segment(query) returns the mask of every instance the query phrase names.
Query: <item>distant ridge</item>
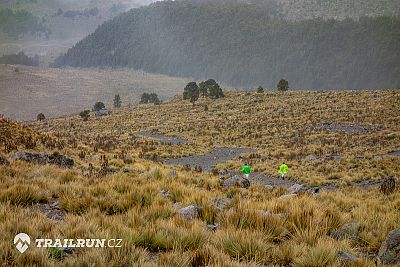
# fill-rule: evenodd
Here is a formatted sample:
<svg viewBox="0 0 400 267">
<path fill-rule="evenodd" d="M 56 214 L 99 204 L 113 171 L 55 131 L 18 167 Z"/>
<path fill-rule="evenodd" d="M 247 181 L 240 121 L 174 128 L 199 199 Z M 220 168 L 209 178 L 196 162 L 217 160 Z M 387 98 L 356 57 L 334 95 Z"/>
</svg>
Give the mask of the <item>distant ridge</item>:
<svg viewBox="0 0 400 267">
<path fill-rule="evenodd" d="M 260 85 L 275 88 L 277 81 L 282 78 L 288 79 L 292 88 L 322 89 L 355 89 L 400 88 L 400 22 L 399 18 L 381 17 L 371 18 L 363 17 L 358 20 L 331 20 L 315 19 L 296 22 L 289 22 L 272 16 L 271 12 L 250 4 L 224 4 L 177 2 L 160 2 L 124 13 L 105 23 L 92 34 L 78 43 L 63 56 L 57 59 L 52 66 L 96 67 L 101 66 L 126 67 L 175 76 L 190 77 L 201 79 L 210 77 L 234 86 L 243 86 L 248 87 Z"/>
</svg>

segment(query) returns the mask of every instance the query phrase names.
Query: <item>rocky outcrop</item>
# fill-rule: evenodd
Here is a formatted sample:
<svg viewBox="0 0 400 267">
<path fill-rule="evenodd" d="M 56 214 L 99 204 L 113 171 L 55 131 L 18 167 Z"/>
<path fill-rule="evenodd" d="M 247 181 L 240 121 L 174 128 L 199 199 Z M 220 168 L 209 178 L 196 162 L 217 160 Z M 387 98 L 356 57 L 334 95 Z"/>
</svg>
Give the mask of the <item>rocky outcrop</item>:
<svg viewBox="0 0 400 267">
<path fill-rule="evenodd" d="M 247 188 L 251 186 L 249 185 L 251 185 L 249 180 L 244 178 L 239 175 L 236 175 L 227 179 L 222 182 L 223 187 L 240 186 L 238 187 Z"/>
<path fill-rule="evenodd" d="M 198 206 L 194 205 L 190 205 L 177 211 L 177 215 L 178 215 L 188 220 L 192 220 L 198 217 L 199 217 L 200 208 Z"/>
<path fill-rule="evenodd" d="M 381 246 L 378 255 L 383 264 L 387 264 L 396 265 L 400 264 L 400 228 L 399 228 L 390 232 Z"/>
<path fill-rule="evenodd" d="M 13 155 L 12 159 L 15 160 L 20 160 L 36 164 L 50 164 L 57 165 L 61 167 L 71 167 L 74 165 L 74 161 L 71 159 L 66 157 L 66 156 L 54 153 L 55 154 L 48 154 L 41 152 L 18 152 Z"/>
<path fill-rule="evenodd" d="M 359 259 L 355 256 L 347 252 L 338 250 L 336 255 L 340 260 L 342 263 L 346 264 L 350 264 L 358 260 Z"/>
</svg>

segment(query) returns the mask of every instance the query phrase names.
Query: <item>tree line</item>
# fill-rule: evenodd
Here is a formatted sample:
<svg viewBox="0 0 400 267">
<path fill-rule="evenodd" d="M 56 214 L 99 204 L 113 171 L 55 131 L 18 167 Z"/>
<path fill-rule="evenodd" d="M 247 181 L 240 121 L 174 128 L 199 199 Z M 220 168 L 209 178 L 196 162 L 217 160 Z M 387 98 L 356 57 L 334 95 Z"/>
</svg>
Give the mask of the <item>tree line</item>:
<svg viewBox="0 0 400 267">
<path fill-rule="evenodd" d="M 106 22 L 93 33 L 78 43 L 53 63 L 53 67 L 69 66 L 84 67 L 100 66 L 125 67 L 174 76 L 191 77 L 197 80 L 213 77 L 217 80 L 236 87 L 253 87 L 261 84 L 272 89 L 282 76 L 289 80 L 293 88 L 316 89 L 341 89 L 396 88 L 400 87 L 400 54 L 397 47 L 400 42 L 400 19 L 384 17 L 337 20 L 315 19 L 293 22 L 271 17 L 268 12 L 254 5 L 238 4 L 199 4 L 176 1 L 157 2 L 145 8 L 133 9 Z"/>
<path fill-rule="evenodd" d="M 46 25 L 44 20 L 37 17 L 33 15 L 29 12 L 25 10 L 14 10 L 7 8 L 3 9 L 0 9 L 0 16 L 1 20 L 0 27 L 0 31 L 4 33 L 13 38 L 18 38 L 27 34 L 34 35 L 45 35 L 47 38 L 50 34 L 50 31 Z"/>
</svg>

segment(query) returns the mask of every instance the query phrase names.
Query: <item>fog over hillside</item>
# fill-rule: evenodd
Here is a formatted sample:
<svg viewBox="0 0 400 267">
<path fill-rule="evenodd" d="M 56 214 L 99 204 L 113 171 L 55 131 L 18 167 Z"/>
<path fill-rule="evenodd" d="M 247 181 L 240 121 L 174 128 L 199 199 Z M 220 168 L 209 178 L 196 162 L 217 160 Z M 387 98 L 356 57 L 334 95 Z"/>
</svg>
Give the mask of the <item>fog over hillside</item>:
<svg viewBox="0 0 400 267">
<path fill-rule="evenodd" d="M 160 2 L 124 13 L 105 23 L 92 34 L 78 43 L 63 56 L 57 59 L 52 66 L 95 67 L 129 67 L 135 69 L 142 69 L 148 72 L 201 79 L 212 77 L 233 86 L 250 87 L 260 85 L 274 88 L 278 79 L 285 78 L 289 80 L 293 88 L 316 89 L 337 89 L 396 88 L 400 87 L 400 54 L 398 46 L 400 42 L 400 20 L 396 18 L 383 17 L 340 20 L 330 20 L 316 19 L 292 22 L 272 17 L 268 10 L 261 9 L 254 5 L 240 4 L 220 4 L 210 3 L 202 4 L 183 2 Z"/>
</svg>

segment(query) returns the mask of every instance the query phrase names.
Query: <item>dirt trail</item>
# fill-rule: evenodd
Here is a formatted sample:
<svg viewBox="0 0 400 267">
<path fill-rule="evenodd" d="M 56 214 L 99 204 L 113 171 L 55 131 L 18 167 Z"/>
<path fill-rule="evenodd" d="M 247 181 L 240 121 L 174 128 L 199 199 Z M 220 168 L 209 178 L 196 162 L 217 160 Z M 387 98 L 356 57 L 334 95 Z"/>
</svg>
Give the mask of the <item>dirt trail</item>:
<svg viewBox="0 0 400 267">
<path fill-rule="evenodd" d="M 199 166 L 201 167 L 203 171 L 210 171 L 212 167 L 217 164 L 222 163 L 240 156 L 242 153 L 246 153 L 255 152 L 256 150 L 248 148 L 231 148 L 223 147 L 221 148 L 217 148 L 210 152 L 205 154 L 200 154 L 186 157 L 176 158 L 168 158 L 163 160 L 164 163 L 170 165 L 181 165 L 183 166 L 188 165 L 193 168 Z"/>
<path fill-rule="evenodd" d="M 191 168 L 200 167 L 204 171 L 209 171 L 216 165 L 239 157 L 241 154 L 246 153 L 256 152 L 256 149 L 246 148 L 236 148 L 220 147 L 222 148 L 217 148 L 210 152 L 205 154 L 198 154 L 186 157 L 176 158 L 169 158 L 161 160 L 164 164 L 173 165 L 190 166 Z M 255 172 L 250 175 L 251 184 L 260 184 L 266 186 L 280 187 L 289 188 L 296 184 L 302 185 L 302 191 L 308 191 L 312 192 L 325 191 L 332 192 L 342 188 L 354 186 L 363 189 L 367 189 L 381 185 L 385 179 L 373 180 L 375 179 L 364 180 L 355 182 L 345 185 L 338 185 L 335 183 L 331 183 L 318 186 L 309 186 L 298 181 L 289 178 L 283 179 L 279 176 L 271 175 L 267 175 L 259 172 Z M 185 144 L 189 141 L 180 137 L 171 137 L 149 131 L 144 131 L 137 133 L 137 135 L 149 137 L 165 144 L 174 145 Z M 231 176 L 241 174 L 238 172 L 225 170 L 223 176 Z M 396 156 L 400 156 L 400 150 L 388 153 L 387 155 Z"/>
</svg>

